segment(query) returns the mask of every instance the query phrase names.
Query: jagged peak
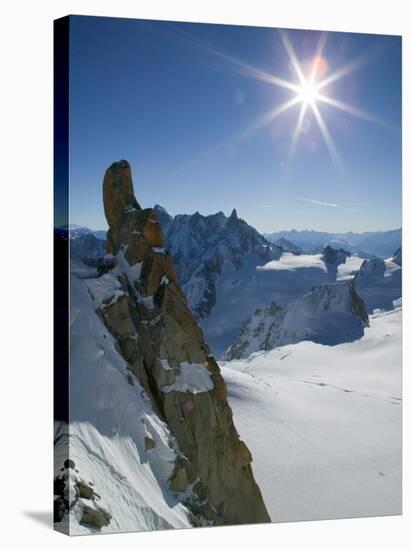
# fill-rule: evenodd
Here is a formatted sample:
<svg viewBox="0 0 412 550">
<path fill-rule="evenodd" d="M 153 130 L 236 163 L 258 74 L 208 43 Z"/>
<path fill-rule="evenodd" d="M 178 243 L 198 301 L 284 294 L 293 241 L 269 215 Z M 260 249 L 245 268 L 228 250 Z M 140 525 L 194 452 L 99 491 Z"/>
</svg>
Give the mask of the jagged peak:
<svg viewBox="0 0 412 550">
<path fill-rule="evenodd" d="M 237 213 L 237 211 L 234 207 L 232 211 L 232 212 L 228 220 L 228 221 L 233 220 L 231 221 L 235 221 L 239 219 Z"/>
<path fill-rule="evenodd" d="M 402 266 L 402 247 L 399 247 L 395 252 L 392 257 L 392 261 L 397 264 L 397 265 Z"/>
</svg>

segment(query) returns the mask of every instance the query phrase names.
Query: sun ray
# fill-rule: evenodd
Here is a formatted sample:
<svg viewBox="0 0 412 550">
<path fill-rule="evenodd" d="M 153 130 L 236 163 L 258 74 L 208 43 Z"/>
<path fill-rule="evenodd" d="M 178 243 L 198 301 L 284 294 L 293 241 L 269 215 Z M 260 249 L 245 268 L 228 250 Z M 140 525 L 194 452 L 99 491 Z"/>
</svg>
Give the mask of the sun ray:
<svg viewBox="0 0 412 550">
<path fill-rule="evenodd" d="M 248 64 L 234 57 L 214 49 L 208 46 L 202 46 L 202 48 L 212 54 L 216 57 L 229 63 L 229 70 L 250 78 L 288 89 L 297 93 L 299 86 L 293 83 Z"/>
<path fill-rule="evenodd" d="M 219 141 L 192 159 L 188 160 L 176 169 L 176 173 L 178 173 L 206 158 L 211 154 L 223 147 L 235 144 L 241 140 L 247 138 L 260 129 L 266 126 L 277 117 L 291 108 L 300 102 L 299 97 L 295 97 L 263 115 L 254 124 Z"/>
<path fill-rule="evenodd" d="M 248 137 L 260 129 L 266 126 L 276 118 L 280 115 L 288 110 L 301 101 L 299 96 L 297 96 L 275 108 L 265 114 L 252 125 L 241 133 L 242 138 Z"/>
<path fill-rule="evenodd" d="M 323 102 L 347 113 L 364 120 L 375 123 L 380 124 L 386 124 L 382 120 L 377 117 L 366 112 L 334 98 L 329 97 L 322 94 L 317 94 L 317 99 Z"/>
<path fill-rule="evenodd" d="M 369 55 L 363 54 L 339 69 L 323 80 L 318 84 L 318 90 L 322 89 L 332 83 L 348 75 L 357 70 L 363 66 L 367 63 L 369 59 Z"/>
<path fill-rule="evenodd" d="M 295 94 L 291 99 L 274 108 L 260 117 L 250 126 L 226 139 L 222 143 L 241 140 L 248 137 L 266 126 L 283 113 L 297 104 L 301 104 L 298 116 L 294 126 L 288 154 L 289 161 L 294 156 L 302 130 L 303 122 L 308 109 L 312 110 L 331 158 L 337 167 L 342 168 L 340 157 L 332 136 L 319 109 L 318 103 L 323 103 L 358 118 L 387 126 L 385 122 L 377 117 L 351 105 L 322 93 L 321 90 L 359 69 L 369 61 L 370 53 L 364 54 L 354 59 L 325 78 L 323 74 L 328 66 L 324 56 L 324 52 L 328 34 L 324 32 L 320 33 L 312 61 L 306 74 L 298 59 L 294 48 L 286 31 L 280 31 L 281 40 L 286 51 L 292 68 L 297 77 L 295 82 L 287 80 L 244 62 L 232 56 L 217 50 L 206 44 L 197 42 L 194 44 L 226 63 L 222 65 L 216 64 L 215 69 L 220 70 L 224 69 L 249 78 L 287 89 Z M 208 151 L 198 158 L 204 158 Z M 211 151 L 216 148 L 212 146 Z"/>
<path fill-rule="evenodd" d="M 315 59 L 309 78 L 310 83 L 314 83 L 315 81 L 319 66 L 320 61 L 322 57 L 326 42 L 327 37 L 327 33 L 323 32 L 320 36 L 317 47 L 314 60 Z"/>
<path fill-rule="evenodd" d="M 312 108 L 314 113 L 326 145 L 333 161 L 338 168 L 342 169 L 342 166 L 339 154 L 337 150 L 336 146 L 328 129 L 325 123 L 317 105 L 313 103 Z"/>
<path fill-rule="evenodd" d="M 290 161 L 294 156 L 296 149 L 300 132 L 301 132 L 303 122 L 307 107 L 307 103 L 303 102 L 302 103 L 301 107 L 297 121 L 292 138 L 288 154 L 288 161 Z"/>
<path fill-rule="evenodd" d="M 285 32 L 281 31 L 281 39 L 284 46 L 288 54 L 289 58 L 296 73 L 301 84 L 304 84 L 306 81 L 302 70 L 298 61 L 293 47 L 290 41 L 288 36 Z"/>
</svg>

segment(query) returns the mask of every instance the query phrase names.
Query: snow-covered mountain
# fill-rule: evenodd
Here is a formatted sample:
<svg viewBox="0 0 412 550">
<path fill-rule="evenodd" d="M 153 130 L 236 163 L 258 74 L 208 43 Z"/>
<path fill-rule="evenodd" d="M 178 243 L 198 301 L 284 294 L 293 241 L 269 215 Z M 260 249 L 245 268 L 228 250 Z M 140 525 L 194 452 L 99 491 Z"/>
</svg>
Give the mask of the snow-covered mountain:
<svg viewBox="0 0 412 550">
<path fill-rule="evenodd" d="M 282 307 L 311 290 L 313 286 L 336 281 L 343 273 L 349 276 L 362 260 L 342 271 L 341 267 L 350 259 L 350 254 L 344 250 L 327 247 L 318 254 L 301 254 L 297 247 L 285 240 L 273 245 L 244 221 L 239 219 L 235 210 L 228 219 L 222 212 L 209 216 L 195 215 L 179 215 L 173 218 L 161 206 L 156 206 L 156 210 L 166 229 L 165 235 L 167 248 L 173 255 L 178 277 L 187 296 L 191 308 L 199 319 L 207 340 L 218 357 L 234 341 L 243 320 L 259 308 L 265 308 L 273 300 Z"/>
<path fill-rule="evenodd" d="M 101 239 L 105 241 L 106 237 L 106 230 L 92 230 L 87 227 L 76 224 L 69 224 L 69 225 L 58 228 L 65 231 L 69 234 L 70 239 L 77 239 L 80 235 L 93 234 L 96 238 Z"/>
<path fill-rule="evenodd" d="M 370 327 L 366 327 L 364 336 L 359 340 L 334 346 L 326 346 L 307 341 L 253 354 L 247 359 L 221 363 L 223 375 L 227 385 L 229 399 L 239 431 L 253 453 L 255 474 L 272 519 L 277 522 L 402 514 L 402 428 L 401 307 L 396 307 L 391 311 L 370 315 Z"/>
<path fill-rule="evenodd" d="M 70 252 L 71 256 L 82 258 L 99 258 L 103 257 L 106 253 L 106 241 L 96 237 L 93 233 L 86 233 L 82 233 L 75 237 L 72 236 L 70 240 Z"/>
<path fill-rule="evenodd" d="M 376 309 L 388 310 L 393 308 L 395 302 L 401 298 L 402 292 L 402 251 L 400 247 L 393 255 L 386 259 L 376 258 L 364 260 L 354 278 L 355 285 L 366 304 L 368 311 L 372 312 Z"/>
<path fill-rule="evenodd" d="M 306 340 L 332 345 L 361 338 L 363 331 L 363 326 L 367 321 L 367 312 L 371 313 L 377 310 L 391 310 L 399 305 L 402 293 L 402 251 L 400 247 L 391 257 L 384 260 L 376 257 L 368 260 L 349 255 L 346 251 L 326 247 L 322 255 L 291 255 L 283 254 L 278 261 L 270 263 L 259 270 L 267 269 L 284 270 L 292 278 L 293 270 L 297 270 L 302 260 L 305 265 L 324 264 L 330 281 L 335 282 L 317 286 L 307 294 L 284 305 L 273 299 L 267 307 L 259 308 L 245 320 L 237 336 L 225 354 L 226 359 L 245 357 L 258 350 L 269 350 L 279 346 Z M 300 271 L 301 277 L 306 276 Z"/>
<path fill-rule="evenodd" d="M 297 245 L 291 241 L 284 238 L 280 238 L 271 242 L 280 247 L 285 251 L 287 252 L 298 253 L 303 253 L 302 248 Z"/>
<path fill-rule="evenodd" d="M 384 258 L 389 256 L 395 250 L 401 246 L 401 229 L 373 232 L 355 233 L 351 232 L 343 233 L 332 233 L 309 230 L 300 230 L 280 231 L 264 235 L 269 241 L 274 242 L 280 239 L 286 239 L 292 242 L 308 252 L 316 252 L 328 245 L 334 248 L 343 248 L 352 253 L 370 254 L 376 256 Z"/>
<path fill-rule="evenodd" d="M 328 345 L 336 345 L 343 342 L 353 341 L 362 337 L 364 333 L 364 329 L 368 324 L 368 316 L 363 301 L 357 294 L 353 283 L 341 283 L 327 284 L 314 288 L 311 292 L 292 302 L 285 309 L 273 302 L 265 309 L 259 309 L 244 322 L 237 338 L 224 355 L 226 360 L 245 358 L 257 351 L 262 350 L 268 351 L 277 347 L 306 340 Z"/>
<path fill-rule="evenodd" d="M 156 210 L 163 224 L 167 248 L 173 255 L 179 280 L 187 297 L 192 310 L 200 320 L 208 317 L 216 304 L 217 298 L 217 285 L 221 278 L 230 277 L 232 282 L 241 277 L 244 272 L 269 261 L 280 257 L 282 251 L 280 247 L 271 244 L 252 227 L 238 217 L 235 209 L 228 219 L 222 212 L 212 215 L 204 216 L 197 212 L 192 215 L 177 215 L 172 220 L 163 208 L 157 206 Z"/>
<path fill-rule="evenodd" d="M 158 204 L 154 205 L 154 209 L 159 219 L 160 223 L 162 227 L 163 233 L 166 236 L 170 226 L 172 224 L 173 220 L 173 216 L 170 215 L 165 208 Z"/>
<path fill-rule="evenodd" d="M 282 234 L 302 238 L 301 247 L 307 249 L 314 245 L 317 250 L 313 253 L 303 252 L 295 245 L 296 240 L 289 240 L 283 236 L 274 244 L 270 243 L 252 227 L 238 217 L 234 210 L 229 218 L 221 212 L 206 217 L 200 214 L 171 216 L 162 206 L 156 205 L 154 209 L 160 220 L 165 236 L 167 250 L 173 255 L 177 277 L 187 297 L 190 307 L 201 324 L 206 339 L 216 355 L 220 356 L 234 341 L 244 320 L 258 309 L 266 309 L 273 301 L 282 308 L 311 291 L 312 287 L 332 282 L 341 282 L 353 279 L 363 263 L 391 265 L 391 260 L 382 260 L 364 253 L 352 252 L 362 241 L 382 238 L 385 245 L 400 238 L 400 231 L 362 234 L 348 233 L 344 234 L 351 242 L 345 241 L 342 235 L 310 231 L 304 232 L 282 232 Z M 391 308 L 401 292 L 401 272 L 391 275 L 395 271 L 388 269 L 385 276 L 369 276 L 361 281 L 362 274 L 356 277 L 356 283 L 360 296 L 365 299 L 368 311 Z M 79 257 L 94 256 L 94 250 L 88 233 L 82 233 L 75 238 L 71 232 L 72 253 Z M 95 244 L 96 250 L 105 250 L 105 243 L 98 240 Z M 336 244 L 320 248 L 319 243 L 324 241 Z"/>
</svg>

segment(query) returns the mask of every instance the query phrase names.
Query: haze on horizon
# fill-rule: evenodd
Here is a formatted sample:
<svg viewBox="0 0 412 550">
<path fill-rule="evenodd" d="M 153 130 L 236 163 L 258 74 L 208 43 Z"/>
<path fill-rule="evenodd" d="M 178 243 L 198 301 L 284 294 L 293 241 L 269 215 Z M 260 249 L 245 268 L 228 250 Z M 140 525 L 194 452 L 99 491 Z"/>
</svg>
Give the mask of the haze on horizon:
<svg viewBox="0 0 412 550">
<path fill-rule="evenodd" d="M 401 226 L 401 38 L 392 36 L 288 30 L 286 34 L 296 54 L 296 59 L 306 76 L 317 53 L 322 37 L 326 38 L 322 51 L 322 78 L 331 80 L 323 91 L 330 102 L 317 101 L 297 80 L 296 68 L 282 41 L 283 35 L 277 29 L 71 16 L 70 71 L 70 222 L 94 229 L 106 229 L 101 194 L 104 171 L 112 162 L 125 158 L 131 163 L 136 196 L 143 207 L 161 204 L 172 215 L 199 212 L 206 215 L 222 211 L 227 215 L 236 207 L 239 216 L 261 232 L 310 229 L 337 233 L 396 229 Z M 289 88 L 281 82 L 299 84 L 299 89 Z M 304 97 L 280 113 L 282 106 Z M 320 125 L 316 110 L 320 112 L 326 130 Z M 329 77 L 343 71 L 347 72 L 334 80 Z M 304 100 L 308 107 L 300 118 Z"/>
</svg>

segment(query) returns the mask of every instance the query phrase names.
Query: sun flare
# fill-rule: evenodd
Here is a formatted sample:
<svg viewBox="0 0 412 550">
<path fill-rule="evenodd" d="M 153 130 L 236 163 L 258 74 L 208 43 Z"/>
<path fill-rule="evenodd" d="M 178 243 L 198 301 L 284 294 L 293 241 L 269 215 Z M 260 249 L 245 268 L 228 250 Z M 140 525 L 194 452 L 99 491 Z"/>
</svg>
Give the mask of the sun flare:
<svg viewBox="0 0 412 550">
<path fill-rule="evenodd" d="M 278 104 L 258 118 L 248 127 L 236 135 L 243 139 L 270 124 L 285 112 L 298 106 L 300 107 L 295 126 L 293 130 L 289 149 L 288 160 L 292 159 L 296 151 L 299 139 L 304 133 L 305 122 L 308 111 L 313 115 L 331 158 L 337 168 L 342 168 L 340 156 L 321 110 L 323 105 L 339 110 L 347 114 L 375 124 L 385 125 L 384 121 L 371 114 L 331 96 L 326 92 L 332 84 L 356 71 L 368 61 L 368 56 L 365 54 L 353 59 L 343 66 L 330 73 L 328 61 L 324 55 L 324 51 L 327 37 L 326 33 L 320 33 L 318 44 L 311 59 L 306 62 L 298 60 L 296 53 L 287 33 L 282 31 L 280 37 L 287 54 L 290 65 L 297 79 L 291 81 L 248 64 L 240 60 L 206 46 L 207 51 L 225 61 L 233 71 L 244 76 L 278 87 L 288 90 L 292 94 L 284 103 Z"/>
<path fill-rule="evenodd" d="M 318 89 L 317 85 L 309 80 L 304 82 L 300 87 L 298 93 L 299 98 L 304 104 L 308 105 L 313 106 L 319 98 L 318 93 Z"/>
</svg>

